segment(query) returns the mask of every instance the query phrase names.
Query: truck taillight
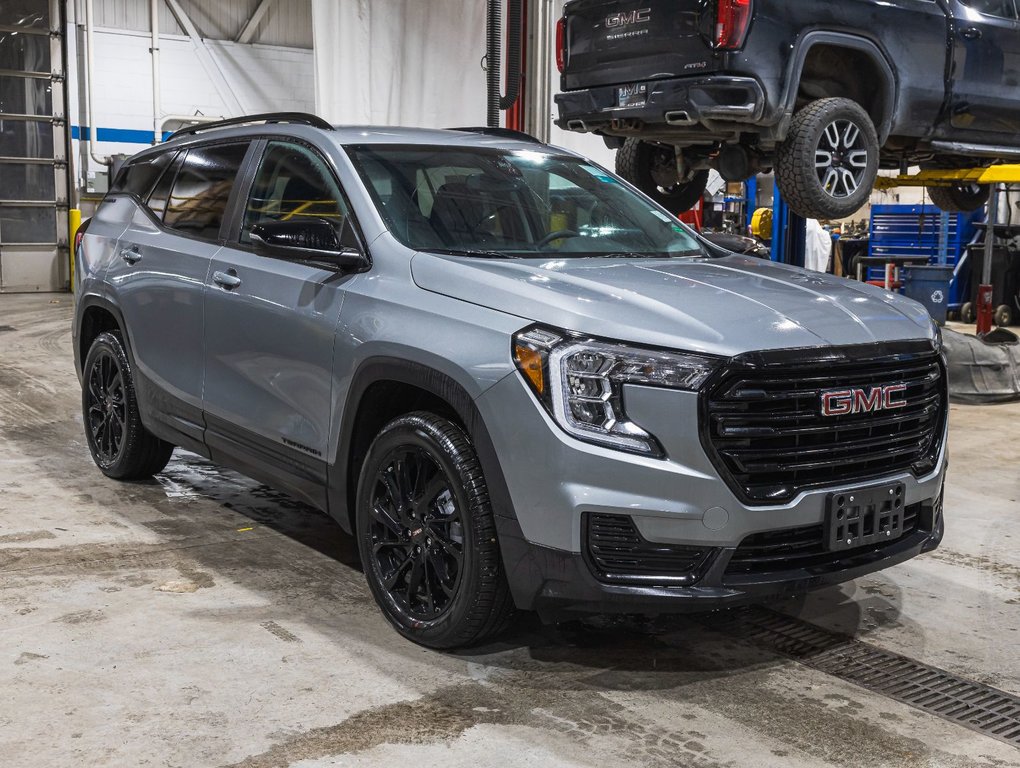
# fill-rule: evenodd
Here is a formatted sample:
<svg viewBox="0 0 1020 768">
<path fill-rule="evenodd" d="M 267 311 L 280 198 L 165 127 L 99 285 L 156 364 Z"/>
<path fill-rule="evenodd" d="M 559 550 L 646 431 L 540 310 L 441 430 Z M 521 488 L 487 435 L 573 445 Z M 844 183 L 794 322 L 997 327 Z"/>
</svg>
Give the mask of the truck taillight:
<svg viewBox="0 0 1020 768">
<path fill-rule="evenodd" d="M 555 44 L 556 52 L 556 64 L 559 72 L 563 73 L 566 62 L 566 18 L 560 18 L 557 23 L 556 28 L 556 40 Z"/>
<path fill-rule="evenodd" d="M 84 231 L 80 228 L 76 232 L 74 236 L 74 241 L 73 245 L 74 253 L 76 254 L 79 252 L 81 243 L 84 235 Z"/>
<path fill-rule="evenodd" d="M 723 49 L 738 49 L 743 46 L 750 24 L 752 13 L 752 0 L 717 0 L 717 12 L 714 43 L 716 48 Z"/>
</svg>

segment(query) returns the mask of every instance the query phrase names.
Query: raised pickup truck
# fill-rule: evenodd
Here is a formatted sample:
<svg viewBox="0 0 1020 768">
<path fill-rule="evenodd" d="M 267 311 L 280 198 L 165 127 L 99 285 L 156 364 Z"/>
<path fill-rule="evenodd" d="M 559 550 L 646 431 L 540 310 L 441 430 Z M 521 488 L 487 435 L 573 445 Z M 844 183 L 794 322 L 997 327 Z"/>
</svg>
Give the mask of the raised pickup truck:
<svg viewBox="0 0 1020 768">
<path fill-rule="evenodd" d="M 729 181 L 741 181 L 771 168 L 790 207 L 803 216 L 828 219 L 850 216 L 867 201 L 879 169 L 968 167 L 1020 159 L 1020 23 L 1015 0 L 577 0 L 567 3 L 557 28 L 557 61 L 562 75 L 557 124 L 565 129 L 602 135 L 610 147 L 617 147 L 617 172 L 675 212 L 691 207 L 703 193 L 711 167 Z M 931 200 L 945 210 L 975 210 L 988 199 L 988 188 L 964 185 L 929 189 Z"/>
</svg>

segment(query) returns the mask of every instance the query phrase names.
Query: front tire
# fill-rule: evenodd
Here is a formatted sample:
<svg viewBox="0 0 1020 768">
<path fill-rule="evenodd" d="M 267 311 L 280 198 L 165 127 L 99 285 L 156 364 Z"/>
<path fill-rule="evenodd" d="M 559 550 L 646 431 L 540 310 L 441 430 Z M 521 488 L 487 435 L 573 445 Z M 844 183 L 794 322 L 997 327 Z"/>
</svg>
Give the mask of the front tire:
<svg viewBox="0 0 1020 768">
<path fill-rule="evenodd" d="M 946 187 L 930 187 L 927 191 L 932 203 L 943 211 L 953 213 L 961 212 L 966 213 L 976 211 L 988 202 L 990 195 L 990 185 L 969 184 Z"/>
<path fill-rule="evenodd" d="M 153 435 L 142 424 L 138 409 L 131 366 L 119 332 L 103 332 L 95 339 L 90 348 L 83 367 L 82 406 L 86 438 L 93 460 L 104 474 L 117 480 L 135 480 L 149 477 L 165 468 L 175 447 Z"/>
<path fill-rule="evenodd" d="M 416 412 L 397 418 L 386 425 L 372 443 L 361 470 L 356 499 L 357 538 L 362 562 L 372 594 L 389 622 L 406 638 L 431 648 L 448 649 L 476 644 L 502 631 L 512 613 L 512 603 L 502 563 L 488 491 L 476 453 L 467 435 L 451 421 L 430 413 Z"/>
<path fill-rule="evenodd" d="M 676 151 L 672 146 L 649 143 L 629 137 L 616 155 L 615 166 L 617 173 L 655 201 L 675 214 L 682 213 L 696 206 L 705 193 L 709 178 L 709 170 L 697 171 L 688 182 L 682 182 L 677 178 Z"/>
<path fill-rule="evenodd" d="M 794 212 L 805 218 L 838 219 L 852 215 L 868 201 L 878 174 L 880 148 L 875 127 L 866 111 L 854 101 L 843 98 L 826 98 L 810 103 L 795 115 L 788 135 L 777 151 L 776 180 L 783 197 Z"/>
</svg>

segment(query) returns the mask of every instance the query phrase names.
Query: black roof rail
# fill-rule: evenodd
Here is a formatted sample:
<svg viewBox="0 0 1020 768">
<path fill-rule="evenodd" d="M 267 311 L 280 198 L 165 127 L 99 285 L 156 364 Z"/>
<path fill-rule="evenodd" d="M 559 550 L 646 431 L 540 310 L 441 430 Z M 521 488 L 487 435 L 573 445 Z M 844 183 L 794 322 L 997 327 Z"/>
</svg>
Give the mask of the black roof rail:
<svg viewBox="0 0 1020 768">
<path fill-rule="evenodd" d="M 333 130 L 333 126 L 324 119 L 312 114 L 297 112 L 277 112 L 235 117 L 211 122 L 206 122 L 184 127 L 172 133 L 166 140 L 170 141 L 178 137 L 224 127 L 257 123 L 288 123 L 303 124 L 327 130 Z"/>
<path fill-rule="evenodd" d="M 540 140 L 522 131 L 507 128 L 497 127 L 483 127 L 457 127 L 447 129 L 450 130 L 473 133 L 523 141 L 539 144 L 544 144 Z"/>
</svg>

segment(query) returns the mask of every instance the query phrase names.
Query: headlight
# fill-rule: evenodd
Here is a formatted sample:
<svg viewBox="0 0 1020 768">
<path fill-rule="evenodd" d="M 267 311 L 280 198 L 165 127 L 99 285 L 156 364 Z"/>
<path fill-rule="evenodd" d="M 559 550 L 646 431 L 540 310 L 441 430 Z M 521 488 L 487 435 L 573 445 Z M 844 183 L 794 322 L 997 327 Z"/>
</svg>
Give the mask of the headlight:
<svg viewBox="0 0 1020 768">
<path fill-rule="evenodd" d="M 933 335 L 934 337 L 933 342 L 934 350 L 938 353 L 943 353 L 943 334 L 942 329 L 936 321 L 932 320 Z"/>
<path fill-rule="evenodd" d="M 695 391 L 701 387 L 719 364 L 719 359 L 707 356 L 645 349 L 626 345 L 573 337 L 564 332 L 533 326 L 516 334 L 513 339 L 513 355 L 519 370 L 558 425 L 571 435 L 587 442 L 648 456 L 663 456 L 663 451 L 656 438 L 628 419 L 624 409 L 623 385 L 632 384 Z"/>
</svg>

